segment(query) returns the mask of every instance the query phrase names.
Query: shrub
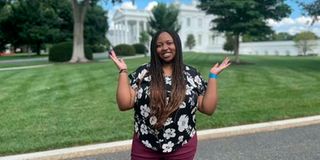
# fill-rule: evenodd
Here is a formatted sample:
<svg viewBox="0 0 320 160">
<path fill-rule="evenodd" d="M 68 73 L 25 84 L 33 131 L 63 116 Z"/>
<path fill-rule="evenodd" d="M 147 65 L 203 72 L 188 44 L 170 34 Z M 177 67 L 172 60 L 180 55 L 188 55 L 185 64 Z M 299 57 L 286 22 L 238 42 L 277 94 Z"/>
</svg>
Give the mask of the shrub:
<svg viewBox="0 0 320 160">
<path fill-rule="evenodd" d="M 117 55 L 124 56 L 134 56 L 136 52 L 134 47 L 130 45 L 126 44 L 120 44 L 114 47 L 114 51 L 115 51 Z"/>
<path fill-rule="evenodd" d="M 145 47 L 146 46 L 140 43 L 135 44 L 131 45 L 134 47 L 137 54 L 143 54 L 147 53 L 147 48 Z"/>
<path fill-rule="evenodd" d="M 59 43 L 52 46 L 49 51 L 49 61 L 54 62 L 66 62 L 70 60 L 72 56 L 73 47 L 73 43 L 71 42 L 61 42 L 63 43 Z M 85 57 L 90 60 L 94 59 L 93 58 L 92 51 L 89 47 L 85 46 Z"/>
<path fill-rule="evenodd" d="M 98 53 L 105 52 L 107 50 L 105 46 L 97 45 L 90 45 L 90 47 L 93 53 Z"/>
</svg>

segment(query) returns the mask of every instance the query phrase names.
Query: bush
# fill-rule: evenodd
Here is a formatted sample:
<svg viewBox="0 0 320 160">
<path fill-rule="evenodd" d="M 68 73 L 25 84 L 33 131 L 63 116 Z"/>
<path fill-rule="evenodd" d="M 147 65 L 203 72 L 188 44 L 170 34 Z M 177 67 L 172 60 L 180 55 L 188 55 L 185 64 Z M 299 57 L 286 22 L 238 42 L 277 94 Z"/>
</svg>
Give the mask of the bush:
<svg viewBox="0 0 320 160">
<path fill-rule="evenodd" d="M 54 62 L 66 62 L 70 60 L 72 56 L 73 46 L 73 42 L 61 42 L 63 43 L 59 43 L 52 46 L 49 51 L 49 61 Z M 85 57 L 90 60 L 94 59 L 93 58 L 92 51 L 89 47 L 85 46 Z"/>
<path fill-rule="evenodd" d="M 124 56 L 134 56 L 136 52 L 134 47 L 130 45 L 126 44 L 120 44 L 114 47 L 114 51 L 115 51 L 117 55 Z"/>
<path fill-rule="evenodd" d="M 90 45 L 90 47 L 93 53 L 98 53 L 105 52 L 107 50 L 105 46 L 97 45 Z"/>
<path fill-rule="evenodd" d="M 134 47 L 137 54 L 143 54 L 147 53 L 147 48 L 142 44 L 139 43 L 131 45 Z"/>
</svg>

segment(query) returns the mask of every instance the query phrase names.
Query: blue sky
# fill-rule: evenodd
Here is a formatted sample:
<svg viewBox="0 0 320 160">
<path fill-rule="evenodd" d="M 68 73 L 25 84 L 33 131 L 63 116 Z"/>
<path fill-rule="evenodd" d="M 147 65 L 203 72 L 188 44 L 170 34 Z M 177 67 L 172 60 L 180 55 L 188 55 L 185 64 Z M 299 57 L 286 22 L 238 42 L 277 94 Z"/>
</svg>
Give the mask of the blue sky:
<svg viewBox="0 0 320 160">
<path fill-rule="evenodd" d="M 308 25 L 307 23 L 311 21 L 311 18 L 303 15 L 303 11 L 302 10 L 295 1 L 296 0 L 286 0 L 285 2 L 291 7 L 292 11 L 291 15 L 289 17 L 285 18 L 279 22 L 276 22 L 271 20 L 269 21 L 269 25 L 277 32 L 287 32 L 291 34 L 295 34 L 302 31 L 308 30 L 314 32 L 319 36 L 320 36 L 320 22 L 315 23 L 313 26 Z M 123 8 L 135 8 L 143 10 L 144 9 L 149 5 L 151 4 L 151 6 L 158 2 L 159 4 L 160 2 L 169 4 L 174 2 L 176 0 L 135 0 L 135 5 L 133 6 L 131 2 L 131 0 L 123 0 L 123 3 L 120 4 L 118 3 L 114 5 L 110 4 L 106 6 L 106 8 L 109 12 L 109 17 L 111 18 L 113 13 L 115 9 L 122 7 Z M 179 0 L 180 3 L 187 4 L 191 4 L 192 0 Z M 313 0 L 304 0 L 304 2 L 311 2 L 315 0 Z"/>
</svg>

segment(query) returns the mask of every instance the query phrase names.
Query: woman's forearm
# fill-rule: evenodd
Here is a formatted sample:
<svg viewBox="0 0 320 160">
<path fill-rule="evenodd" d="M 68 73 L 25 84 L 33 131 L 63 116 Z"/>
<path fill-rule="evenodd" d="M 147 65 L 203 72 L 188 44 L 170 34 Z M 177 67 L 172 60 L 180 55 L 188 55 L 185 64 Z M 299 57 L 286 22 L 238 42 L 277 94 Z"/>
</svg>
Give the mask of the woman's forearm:
<svg viewBox="0 0 320 160">
<path fill-rule="evenodd" d="M 119 74 L 118 82 L 117 95 L 116 93 L 117 102 L 118 106 L 121 111 L 129 110 L 129 109 L 133 108 L 134 102 L 135 91 L 132 89 L 128 82 L 128 74 L 125 72 L 123 72 Z"/>
<path fill-rule="evenodd" d="M 218 99 L 217 90 L 217 80 L 213 78 L 210 78 L 208 81 L 207 91 L 206 91 L 204 96 L 203 97 L 202 102 L 200 108 L 199 108 L 202 113 L 204 113 L 208 115 L 212 115 L 214 112 L 215 111 Z"/>
</svg>

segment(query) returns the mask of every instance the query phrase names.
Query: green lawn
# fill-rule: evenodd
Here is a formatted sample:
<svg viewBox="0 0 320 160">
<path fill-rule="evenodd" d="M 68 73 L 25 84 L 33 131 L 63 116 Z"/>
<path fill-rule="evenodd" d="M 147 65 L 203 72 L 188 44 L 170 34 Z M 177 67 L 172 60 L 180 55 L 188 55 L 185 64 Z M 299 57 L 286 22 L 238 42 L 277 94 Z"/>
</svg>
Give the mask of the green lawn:
<svg viewBox="0 0 320 160">
<path fill-rule="evenodd" d="M 133 128 L 133 111 L 121 112 L 117 109 L 115 98 L 118 72 L 111 61 L 82 64 L 54 64 L 47 67 L 23 70 L 0 71 L 0 155 L 14 154 L 74 146 L 95 143 L 100 143 L 132 138 Z M 263 56 L 241 56 L 241 60 L 249 63 L 245 65 L 233 65 L 219 76 L 218 82 L 219 92 L 219 102 L 217 112 L 211 117 L 198 113 L 197 123 L 198 129 L 205 129 L 276 120 L 320 114 L 320 57 L 285 57 Z M 207 78 L 209 69 L 212 64 L 223 59 L 223 55 L 195 54 L 185 54 L 185 62 L 195 67 Z M 141 64 L 148 62 L 148 57 L 126 60 L 130 72 Z"/>
</svg>

